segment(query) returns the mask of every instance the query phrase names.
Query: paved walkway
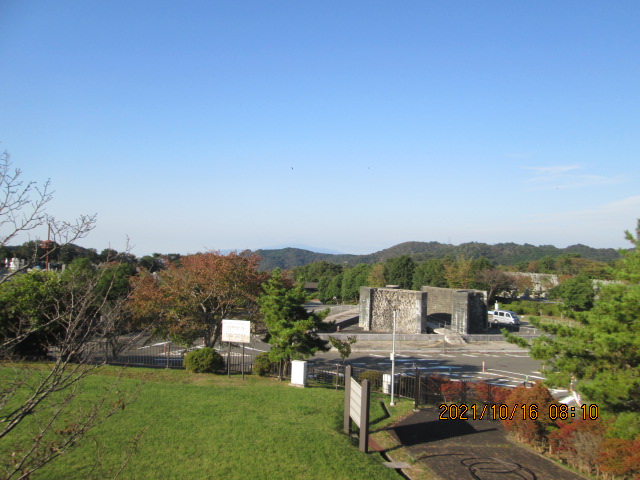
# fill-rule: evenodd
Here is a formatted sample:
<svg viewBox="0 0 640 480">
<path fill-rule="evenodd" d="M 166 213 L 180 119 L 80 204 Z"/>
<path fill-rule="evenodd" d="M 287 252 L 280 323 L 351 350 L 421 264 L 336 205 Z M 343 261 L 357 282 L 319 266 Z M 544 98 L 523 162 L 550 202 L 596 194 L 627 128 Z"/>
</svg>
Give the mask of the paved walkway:
<svg viewBox="0 0 640 480">
<path fill-rule="evenodd" d="M 439 480 L 585 480 L 582 476 L 572 473 L 549 460 L 509 441 L 500 422 L 491 420 L 439 420 L 439 409 L 429 409 L 414 413 L 398 424 L 394 430 L 395 436 L 409 451 L 414 458 L 427 464 Z"/>
</svg>

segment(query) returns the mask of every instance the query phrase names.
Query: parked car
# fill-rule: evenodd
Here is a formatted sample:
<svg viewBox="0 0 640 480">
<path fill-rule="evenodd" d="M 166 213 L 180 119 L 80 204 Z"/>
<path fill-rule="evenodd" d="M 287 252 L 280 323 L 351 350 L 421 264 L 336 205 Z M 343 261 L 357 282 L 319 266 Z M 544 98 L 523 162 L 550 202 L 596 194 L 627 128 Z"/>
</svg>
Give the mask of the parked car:
<svg viewBox="0 0 640 480">
<path fill-rule="evenodd" d="M 520 320 L 518 316 L 515 312 L 506 310 L 492 310 L 488 312 L 488 320 L 491 325 L 505 325 L 520 326 Z"/>
</svg>

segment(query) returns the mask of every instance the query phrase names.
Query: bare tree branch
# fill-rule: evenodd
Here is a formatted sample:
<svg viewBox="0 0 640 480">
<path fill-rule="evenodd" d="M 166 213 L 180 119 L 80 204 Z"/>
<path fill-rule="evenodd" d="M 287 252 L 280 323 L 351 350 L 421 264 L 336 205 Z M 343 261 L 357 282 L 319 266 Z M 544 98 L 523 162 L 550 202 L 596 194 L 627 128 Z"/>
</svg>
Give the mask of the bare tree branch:
<svg viewBox="0 0 640 480">
<path fill-rule="evenodd" d="M 24 181 L 21 177 L 23 172 L 19 169 L 12 169 L 10 155 L 5 151 L 0 156 L 0 247 L 4 246 L 21 234 L 29 232 L 38 228 L 48 226 L 51 236 L 51 240 L 46 251 L 39 249 L 39 242 L 34 242 L 34 249 L 21 267 L 0 277 L 0 284 L 17 274 L 26 270 L 36 264 L 62 247 L 85 237 L 95 227 L 97 215 L 82 215 L 73 221 L 65 221 L 57 219 L 46 212 L 46 207 L 53 198 L 50 179 L 39 185 L 33 181 Z"/>
<path fill-rule="evenodd" d="M 85 236 L 95 227 L 96 215 L 83 215 L 72 221 L 59 220 L 45 212 L 53 194 L 49 180 L 42 184 L 22 181 L 20 169 L 13 169 L 7 152 L 0 154 L 0 248 L 23 233 L 28 233 L 40 227 L 48 227 L 51 240 L 44 252 L 37 241 L 24 266 L 0 278 L 0 292 L 19 301 L 0 304 L 0 317 L 0 438 L 10 451 L 9 457 L 0 457 L 0 479 L 28 479 L 32 473 L 79 444 L 90 430 L 106 420 L 135 399 L 135 393 L 123 391 L 118 378 L 101 394 L 87 403 L 80 401 L 84 384 L 88 376 L 143 333 L 131 334 L 131 323 L 126 304 L 130 291 L 116 292 L 115 285 L 118 274 L 118 258 L 109 258 L 103 265 L 69 268 L 62 272 L 25 272 L 31 267 L 56 250 Z M 33 345 L 51 356 L 46 363 L 25 362 L 24 353 Z M 118 477 L 134 451 L 142 433 L 134 441 L 120 470 L 111 473 Z"/>
</svg>

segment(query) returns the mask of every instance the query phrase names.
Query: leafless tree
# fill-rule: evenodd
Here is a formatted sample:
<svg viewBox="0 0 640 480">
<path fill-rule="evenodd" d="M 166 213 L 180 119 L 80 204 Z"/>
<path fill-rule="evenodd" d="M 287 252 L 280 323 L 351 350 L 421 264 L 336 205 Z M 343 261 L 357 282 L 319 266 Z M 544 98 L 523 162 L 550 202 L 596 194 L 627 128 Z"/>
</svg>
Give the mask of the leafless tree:
<svg viewBox="0 0 640 480">
<path fill-rule="evenodd" d="M 0 154 L 0 247 L 5 246 L 15 238 L 41 228 L 47 227 L 49 236 L 46 251 L 37 248 L 38 242 L 34 243 L 35 248 L 23 266 L 0 277 L 0 283 L 25 270 L 43 260 L 47 253 L 50 255 L 60 248 L 84 237 L 95 227 L 97 215 L 82 215 L 72 221 L 59 220 L 45 211 L 53 198 L 50 179 L 40 185 L 36 181 L 23 181 L 21 169 L 11 167 L 10 154 L 6 151 Z"/>
<path fill-rule="evenodd" d="M 514 283 L 511 276 L 499 269 L 485 269 L 478 272 L 476 276 L 476 282 L 478 283 L 487 289 L 488 297 L 488 303 L 492 304 L 495 298 L 495 296 L 502 292 L 507 291 L 509 292 L 514 289 Z"/>
<path fill-rule="evenodd" d="M 79 444 L 89 431 L 122 409 L 135 398 L 135 392 L 122 391 L 118 378 L 104 387 L 104 391 L 87 402 L 82 400 L 81 394 L 88 376 L 107 361 L 110 352 L 116 352 L 137 339 L 137 335 L 129 333 L 132 329 L 126 309 L 127 295 L 114 295 L 115 269 L 109 263 L 87 270 L 68 269 L 64 274 L 51 272 L 46 275 L 58 276 L 60 286 L 45 304 L 35 304 L 41 321 L 35 322 L 30 314 L 12 316 L 10 320 L 0 319 L 0 366 L 0 479 L 28 479 L 32 473 Z M 45 211 L 52 197 L 49 181 L 40 187 L 32 182 L 22 182 L 19 169 L 11 171 L 8 154 L 4 153 L 0 162 L 0 243 L 0 247 L 21 233 L 50 224 L 57 247 L 85 236 L 94 226 L 96 216 L 83 216 L 74 222 L 57 221 Z M 44 332 L 49 352 L 53 354 L 47 362 L 28 362 L 16 356 L 15 347 L 35 334 Z M 0 280 L 0 288 L 10 288 L 19 274 L 31 274 L 17 271 Z M 35 251 L 28 264 L 39 261 Z"/>
</svg>

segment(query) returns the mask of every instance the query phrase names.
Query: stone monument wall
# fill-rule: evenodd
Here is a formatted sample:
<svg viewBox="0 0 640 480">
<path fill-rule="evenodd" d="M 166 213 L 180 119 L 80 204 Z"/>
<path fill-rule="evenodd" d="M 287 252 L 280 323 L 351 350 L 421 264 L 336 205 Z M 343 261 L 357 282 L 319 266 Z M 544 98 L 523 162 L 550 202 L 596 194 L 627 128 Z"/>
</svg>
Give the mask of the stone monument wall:
<svg viewBox="0 0 640 480">
<path fill-rule="evenodd" d="M 487 310 L 486 301 L 486 292 L 475 290 L 461 290 L 435 287 L 423 286 L 422 291 L 428 292 L 427 317 L 432 322 L 443 323 L 455 331 L 462 334 L 475 333 L 481 333 L 486 327 Z"/>
<path fill-rule="evenodd" d="M 360 287 L 360 318 L 359 325 L 365 330 L 388 332 L 393 331 L 393 319 L 394 311 L 397 311 L 396 326 L 396 333 L 414 334 L 419 333 L 427 333 L 426 313 L 429 295 L 425 292 L 385 288 Z"/>
</svg>

